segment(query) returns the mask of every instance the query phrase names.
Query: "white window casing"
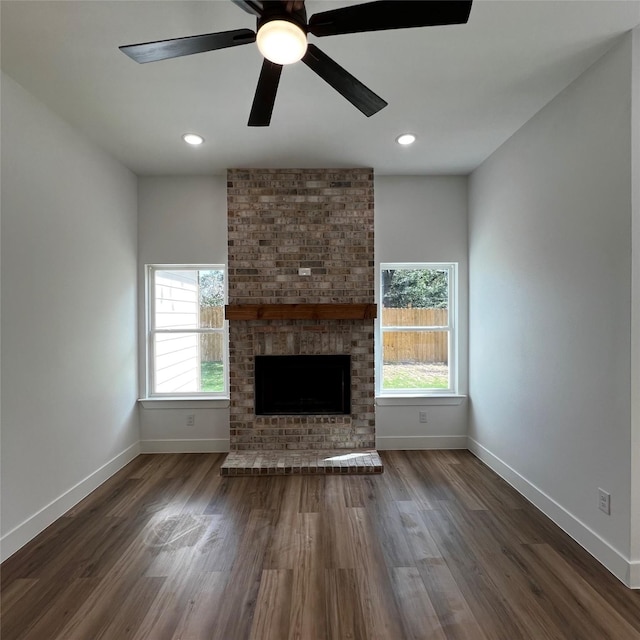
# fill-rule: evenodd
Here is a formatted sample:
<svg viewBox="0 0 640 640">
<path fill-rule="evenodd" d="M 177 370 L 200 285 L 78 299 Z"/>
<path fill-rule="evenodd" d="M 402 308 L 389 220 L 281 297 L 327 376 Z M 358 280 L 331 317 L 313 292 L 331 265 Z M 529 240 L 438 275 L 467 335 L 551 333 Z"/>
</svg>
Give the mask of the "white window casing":
<svg viewBox="0 0 640 640">
<path fill-rule="evenodd" d="M 458 391 L 457 340 L 457 263 L 381 263 L 380 268 L 380 311 L 378 321 L 378 348 L 376 354 L 376 395 L 381 398 L 456 396 Z M 427 279 L 436 278 L 440 289 L 426 290 L 420 288 L 421 278 Z M 399 285 L 394 284 L 404 276 L 406 283 Z M 446 280 L 446 295 L 443 293 Z"/>
<path fill-rule="evenodd" d="M 211 399 L 228 397 L 228 324 L 224 317 L 224 305 L 226 301 L 226 269 L 224 265 L 146 265 L 146 398 L 164 399 L 205 398 Z"/>
</svg>

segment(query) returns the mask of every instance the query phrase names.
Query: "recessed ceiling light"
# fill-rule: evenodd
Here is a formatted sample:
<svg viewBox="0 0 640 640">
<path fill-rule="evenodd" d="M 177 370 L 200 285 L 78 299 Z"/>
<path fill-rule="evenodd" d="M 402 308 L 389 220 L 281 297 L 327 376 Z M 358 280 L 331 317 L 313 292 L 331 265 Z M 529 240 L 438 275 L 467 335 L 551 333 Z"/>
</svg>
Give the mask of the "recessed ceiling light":
<svg viewBox="0 0 640 640">
<path fill-rule="evenodd" d="M 416 140 L 416 136 L 414 134 L 406 133 L 397 137 L 396 140 L 397 143 L 404 146 L 412 144 Z"/>
<path fill-rule="evenodd" d="M 194 146 L 198 146 L 204 142 L 204 138 L 198 134 L 190 133 L 185 133 L 182 137 L 185 142 L 190 145 Z"/>
</svg>

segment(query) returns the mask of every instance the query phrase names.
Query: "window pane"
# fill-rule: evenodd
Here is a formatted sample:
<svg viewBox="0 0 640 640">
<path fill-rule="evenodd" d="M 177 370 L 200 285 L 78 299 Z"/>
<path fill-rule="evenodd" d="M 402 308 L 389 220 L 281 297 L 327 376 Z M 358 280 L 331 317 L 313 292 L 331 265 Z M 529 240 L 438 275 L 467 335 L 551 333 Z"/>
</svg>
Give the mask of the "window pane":
<svg viewBox="0 0 640 640">
<path fill-rule="evenodd" d="M 449 288 L 448 273 L 447 269 L 385 269 L 381 271 L 382 285 L 382 321 L 384 326 L 447 326 L 448 292 Z M 398 310 L 394 313 L 386 313 L 387 309 Z M 404 310 L 403 314 L 399 310 Z"/>
<path fill-rule="evenodd" d="M 163 271 L 159 270 L 155 272 L 154 302 L 155 306 L 154 325 L 156 329 L 183 329 L 198 328 L 199 319 L 198 288 L 198 272 L 193 270 L 183 270 Z"/>
<path fill-rule="evenodd" d="M 387 331 L 383 333 L 383 375 L 382 390 L 403 389 L 446 389 L 450 388 L 449 380 L 448 331 L 405 331 L 401 332 Z"/>
<path fill-rule="evenodd" d="M 194 393 L 218 391 L 224 391 L 224 370 L 223 364 L 224 348 L 224 333 L 207 334 L 187 333 L 160 333 L 154 335 L 154 393 Z"/>
<path fill-rule="evenodd" d="M 199 270 L 200 322 L 200 327 L 207 328 L 219 328 L 223 327 L 224 319 L 224 303 L 225 299 L 224 274 L 223 270 Z"/>
<path fill-rule="evenodd" d="M 197 270 L 177 269 L 155 271 L 155 329 L 161 329 L 222 328 L 224 321 L 224 272 L 220 270 Z"/>
</svg>

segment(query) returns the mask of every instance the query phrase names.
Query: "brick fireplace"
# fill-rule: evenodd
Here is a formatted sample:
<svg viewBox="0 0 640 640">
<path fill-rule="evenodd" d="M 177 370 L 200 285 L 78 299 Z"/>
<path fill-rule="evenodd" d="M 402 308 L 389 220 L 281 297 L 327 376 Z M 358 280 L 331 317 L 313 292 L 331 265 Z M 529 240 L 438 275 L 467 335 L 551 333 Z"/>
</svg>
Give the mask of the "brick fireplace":
<svg viewBox="0 0 640 640">
<path fill-rule="evenodd" d="M 230 443 L 232 452 L 315 451 L 337 449 L 365 450 L 375 447 L 374 323 L 372 316 L 325 318 L 314 313 L 295 315 L 302 308 L 309 310 L 374 305 L 374 248 L 373 171 L 369 169 L 235 169 L 227 171 L 229 308 L 243 309 L 245 305 L 259 305 L 250 319 L 229 319 L 230 421 Z M 255 355 L 320 355 L 345 354 L 351 356 L 351 413 L 347 415 L 256 415 L 254 393 Z M 279 317 L 267 320 L 259 314 L 260 304 L 267 307 Z M 297 312 L 292 315 L 279 310 L 288 308 Z M 306 269 L 309 275 L 301 275 L 300 269 Z"/>
</svg>

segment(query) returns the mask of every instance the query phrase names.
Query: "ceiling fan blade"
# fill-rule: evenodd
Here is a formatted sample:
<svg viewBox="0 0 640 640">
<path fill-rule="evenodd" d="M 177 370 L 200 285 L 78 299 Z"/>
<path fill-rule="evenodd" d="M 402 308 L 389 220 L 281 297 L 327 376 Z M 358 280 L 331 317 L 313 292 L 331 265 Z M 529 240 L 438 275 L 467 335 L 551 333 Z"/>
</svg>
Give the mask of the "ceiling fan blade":
<svg viewBox="0 0 640 640">
<path fill-rule="evenodd" d="M 232 2 L 248 13 L 257 16 L 261 16 L 263 12 L 263 2 L 260 0 L 232 0 Z"/>
<path fill-rule="evenodd" d="M 269 126 L 275 101 L 277 91 L 282 69 L 282 65 L 277 64 L 265 59 L 264 59 L 249 118 L 248 126 Z"/>
<path fill-rule="evenodd" d="M 251 29 L 238 29 L 229 31 L 145 43 L 121 46 L 120 50 L 138 63 L 144 63 L 185 56 L 220 49 L 242 45 L 254 42 L 257 36 Z"/>
<path fill-rule="evenodd" d="M 306 54 L 302 59 L 303 62 L 368 117 L 376 113 L 389 104 L 374 93 L 363 84 L 314 45 L 309 42 Z"/>
<path fill-rule="evenodd" d="M 441 25 L 462 24 L 468 21 L 473 0 L 381 0 L 376 2 L 371 2 L 318 13 L 310 17 L 308 28 L 310 33 L 316 36 L 326 36 L 351 33 Z"/>
</svg>

